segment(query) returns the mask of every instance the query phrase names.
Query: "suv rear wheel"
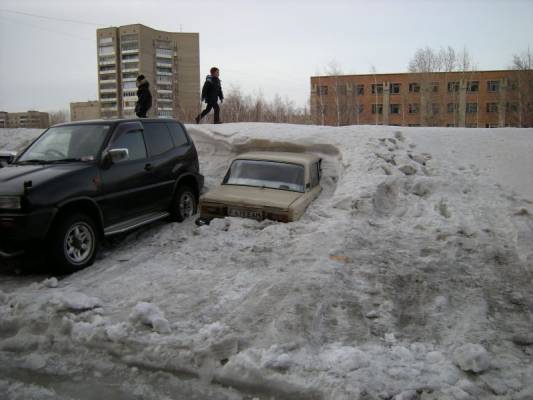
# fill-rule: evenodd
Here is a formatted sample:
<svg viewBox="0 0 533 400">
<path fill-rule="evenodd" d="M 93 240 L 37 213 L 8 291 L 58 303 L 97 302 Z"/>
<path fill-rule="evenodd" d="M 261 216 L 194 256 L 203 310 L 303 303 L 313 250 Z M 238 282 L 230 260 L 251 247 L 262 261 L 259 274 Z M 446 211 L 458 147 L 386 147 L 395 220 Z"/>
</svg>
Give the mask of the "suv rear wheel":
<svg viewBox="0 0 533 400">
<path fill-rule="evenodd" d="M 85 268 L 93 263 L 97 253 L 99 242 L 98 232 L 93 219 L 86 215 L 77 213 L 67 215 L 60 219 L 51 233 L 50 240 L 50 255 L 53 262 L 62 270 L 66 272 L 73 272 Z"/>
<path fill-rule="evenodd" d="M 194 191 L 190 186 L 185 185 L 178 187 L 178 188 L 175 194 L 170 211 L 172 219 L 181 222 L 197 213 L 197 199 Z"/>
</svg>

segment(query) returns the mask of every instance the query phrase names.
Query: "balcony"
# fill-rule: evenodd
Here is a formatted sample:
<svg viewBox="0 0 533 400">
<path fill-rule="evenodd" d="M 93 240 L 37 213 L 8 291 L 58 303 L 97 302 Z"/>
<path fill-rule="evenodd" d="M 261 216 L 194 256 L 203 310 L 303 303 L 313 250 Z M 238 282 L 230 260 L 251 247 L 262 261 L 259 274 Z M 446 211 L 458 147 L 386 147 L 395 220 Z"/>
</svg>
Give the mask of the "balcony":
<svg viewBox="0 0 533 400">
<path fill-rule="evenodd" d="M 159 76 L 172 76 L 172 72 L 166 72 L 160 71 L 156 71 L 156 74 Z"/>
<path fill-rule="evenodd" d="M 135 107 L 133 106 L 129 107 L 123 107 L 123 110 L 126 111 L 131 111 L 135 110 Z"/>
<path fill-rule="evenodd" d="M 156 56 L 157 58 L 161 58 L 172 59 L 173 57 L 173 51 L 171 50 L 164 50 L 162 51 L 158 49 L 157 51 L 156 49 Z"/>
<path fill-rule="evenodd" d="M 139 56 L 137 55 L 136 57 L 130 58 L 124 58 L 123 56 L 122 61 L 124 63 L 135 62 L 139 62 Z"/>
<path fill-rule="evenodd" d="M 100 80 L 100 84 L 116 83 L 117 82 L 115 78 L 113 79 L 108 79 Z"/>
<path fill-rule="evenodd" d="M 168 102 L 166 103 L 171 102 L 169 103 L 173 102 L 173 99 L 161 98 L 157 98 L 157 100 L 159 103 L 162 102 Z"/>
<path fill-rule="evenodd" d="M 116 74 L 116 67 L 115 69 L 109 70 L 99 71 L 99 74 L 103 75 L 108 74 Z"/>
<path fill-rule="evenodd" d="M 171 107 L 166 106 L 162 107 L 158 107 L 158 111 L 173 111 L 173 108 Z"/>
<path fill-rule="evenodd" d="M 157 93 L 172 93 L 172 90 L 162 89 L 157 89 Z"/>
<path fill-rule="evenodd" d="M 156 62 L 156 66 L 159 67 L 172 68 L 173 66 L 172 62 Z"/>
<path fill-rule="evenodd" d="M 121 54 L 137 54 L 139 53 L 139 49 L 137 48 L 135 49 L 131 49 L 121 50 Z"/>
<path fill-rule="evenodd" d="M 123 69 L 122 72 L 134 72 L 138 73 L 139 70 L 138 67 L 133 68 Z M 135 80 L 134 78 L 133 80 Z"/>
<path fill-rule="evenodd" d="M 100 89 L 100 93 L 115 93 L 117 91 L 116 88 L 110 88 L 106 89 Z"/>
<path fill-rule="evenodd" d="M 100 98 L 100 102 L 103 103 L 115 103 L 117 102 L 117 98 L 115 97 L 113 98 Z M 116 108 L 116 105 L 115 106 Z"/>
<path fill-rule="evenodd" d="M 101 66 L 114 65 L 116 64 L 116 60 L 112 59 L 113 60 L 109 60 L 99 61 L 99 65 Z"/>
<path fill-rule="evenodd" d="M 109 112 L 117 111 L 117 104 L 113 105 L 109 105 L 101 106 L 101 111 L 104 112 L 111 111 Z"/>
</svg>

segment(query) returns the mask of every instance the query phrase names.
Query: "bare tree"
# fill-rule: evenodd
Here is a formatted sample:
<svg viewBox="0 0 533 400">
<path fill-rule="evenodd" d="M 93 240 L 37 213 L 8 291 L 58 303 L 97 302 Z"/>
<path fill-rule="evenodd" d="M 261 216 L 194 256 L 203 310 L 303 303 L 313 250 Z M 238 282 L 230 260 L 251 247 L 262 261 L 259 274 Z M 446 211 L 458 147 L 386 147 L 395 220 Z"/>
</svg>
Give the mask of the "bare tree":
<svg viewBox="0 0 533 400">
<path fill-rule="evenodd" d="M 513 55 L 513 62 L 511 67 L 514 71 L 512 85 L 515 92 L 514 96 L 517 102 L 516 109 L 518 120 L 518 126 L 523 127 L 533 126 L 533 54 L 529 48 L 525 52 L 520 55 Z"/>
<path fill-rule="evenodd" d="M 51 126 L 57 124 L 69 121 L 70 119 L 70 112 L 67 110 L 59 110 L 50 112 L 49 111 L 50 123 Z"/>
<path fill-rule="evenodd" d="M 333 80 L 333 84 L 331 86 L 335 110 L 336 120 L 336 125 L 338 126 L 342 124 L 342 119 L 341 115 L 346 112 L 346 86 L 341 83 L 339 77 L 342 73 L 339 64 L 333 59 L 326 68 L 326 74 L 330 76 Z"/>
</svg>

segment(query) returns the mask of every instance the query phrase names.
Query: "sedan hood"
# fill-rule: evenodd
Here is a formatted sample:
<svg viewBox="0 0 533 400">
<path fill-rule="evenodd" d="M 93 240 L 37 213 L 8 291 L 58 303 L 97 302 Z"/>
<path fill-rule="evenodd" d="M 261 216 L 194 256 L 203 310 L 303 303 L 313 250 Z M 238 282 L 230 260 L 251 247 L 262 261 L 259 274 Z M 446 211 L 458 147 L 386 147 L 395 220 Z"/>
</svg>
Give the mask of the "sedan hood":
<svg viewBox="0 0 533 400">
<path fill-rule="evenodd" d="M 229 204 L 227 205 L 250 207 L 269 207 L 282 209 L 286 209 L 296 200 L 301 197 L 304 193 L 275 189 L 253 187 L 232 185 L 223 185 L 210 191 L 202 197 L 202 201 L 207 202 Z"/>
<path fill-rule="evenodd" d="M 15 195 L 22 194 L 24 190 L 24 182 L 28 181 L 32 181 L 32 186 L 35 187 L 57 177 L 70 174 L 70 173 L 88 168 L 92 168 L 92 164 L 78 163 L 64 163 L 66 164 L 24 165 L 10 165 L 0 169 L 0 195 L 7 195 L 5 194 Z"/>
</svg>

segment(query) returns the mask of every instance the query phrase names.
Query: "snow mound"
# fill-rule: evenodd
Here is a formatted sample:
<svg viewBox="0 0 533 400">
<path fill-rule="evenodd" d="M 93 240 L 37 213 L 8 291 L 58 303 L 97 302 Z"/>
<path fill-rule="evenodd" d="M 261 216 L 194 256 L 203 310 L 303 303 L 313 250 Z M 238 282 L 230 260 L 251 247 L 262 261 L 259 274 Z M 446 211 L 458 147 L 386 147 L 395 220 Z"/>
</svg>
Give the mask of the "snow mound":
<svg viewBox="0 0 533 400">
<path fill-rule="evenodd" d="M 145 325 L 151 326 L 156 332 L 166 334 L 171 332 L 170 326 L 168 320 L 164 318 L 163 312 L 155 305 L 150 303 L 144 302 L 140 302 L 135 305 L 129 317 L 130 321 L 134 323 L 139 322 Z"/>
<path fill-rule="evenodd" d="M 477 373 L 485 372 L 490 366 L 490 358 L 488 353 L 482 345 L 469 343 L 459 347 L 454 351 L 453 355 L 455 363 L 464 371 L 471 371 Z"/>
</svg>

